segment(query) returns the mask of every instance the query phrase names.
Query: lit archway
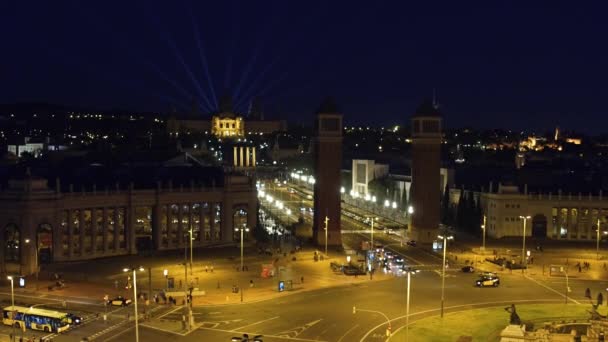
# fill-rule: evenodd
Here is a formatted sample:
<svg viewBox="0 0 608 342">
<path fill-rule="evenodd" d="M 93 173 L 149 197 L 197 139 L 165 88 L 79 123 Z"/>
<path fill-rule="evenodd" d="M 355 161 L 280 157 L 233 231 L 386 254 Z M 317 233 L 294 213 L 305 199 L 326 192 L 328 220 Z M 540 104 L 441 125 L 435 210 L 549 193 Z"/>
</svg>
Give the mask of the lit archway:
<svg viewBox="0 0 608 342">
<path fill-rule="evenodd" d="M 44 264 L 51 263 L 52 259 L 53 233 L 51 225 L 47 223 L 43 223 L 38 226 L 36 239 L 37 243 L 37 248 L 38 264 Z"/>
<path fill-rule="evenodd" d="M 18 226 L 14 224 L 10 224 L 5 227 L 4 231 L 5 251 L 5 261 L 10 262 L 20 262 L 20 230 Z"/>
<path fill-rule="evenodd" d="M 543 239 L 547 237 L 547 219 L 544 215 L 540 214 L 536 214 L 532 219 L 532 236 L 535 238 Z"/>
</svg>

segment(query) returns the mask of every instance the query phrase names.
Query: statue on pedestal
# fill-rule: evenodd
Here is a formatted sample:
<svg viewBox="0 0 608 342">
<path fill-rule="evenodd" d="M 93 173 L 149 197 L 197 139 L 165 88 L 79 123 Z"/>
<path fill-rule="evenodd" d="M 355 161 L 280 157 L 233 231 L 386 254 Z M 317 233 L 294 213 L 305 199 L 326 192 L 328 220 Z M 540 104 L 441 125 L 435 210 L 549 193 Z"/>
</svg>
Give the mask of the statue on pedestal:
<svg viewBox="0 0 608 342">
<path fill-rule="evenodd" d="M 510 313 L 510 324 L 513 325 L 522 325 L 521 320 L 516 311 L 515 305 L 513 304 L 512 303 L 510 307 L 506 307 L 505 310 L 506 311 Z"/>
</svg>

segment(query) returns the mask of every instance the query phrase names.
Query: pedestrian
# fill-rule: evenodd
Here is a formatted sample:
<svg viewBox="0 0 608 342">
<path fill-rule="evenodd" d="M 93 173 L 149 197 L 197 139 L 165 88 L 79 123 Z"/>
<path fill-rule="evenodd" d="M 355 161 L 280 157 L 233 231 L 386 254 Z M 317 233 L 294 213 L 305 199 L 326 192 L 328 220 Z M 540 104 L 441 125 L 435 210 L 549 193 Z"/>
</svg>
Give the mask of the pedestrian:
<svg viewBox="0 0 608 342">
<path fill-rule="evenodd" d="M 212 274 L 214 271 L 214 267 L 212 264 L 210 269 L 211 271 Z"/>
<path fill-rule="evenodd" d="M 603 264 L 604 271 L 605 270 L 607 270 L 607 266 L 605 261 Z"/>
<path fill-rule="evenodd" d="M 208 271 L 208 267 L 206 264 L 205 269 L 206 274 Z"/>
<path fill-rule="evenodd" d="M 578 265 L 578 272 L 581 273 L 582 269 L 580 265 Z"/>
<path fill-rule="evenodd" d="M 600 306 L 603 304 L 603 296 L 601 292 L 599 292 L 597 298 L 597 305 Z"/>
<path fill-rule="evenodd" d="M 182 281 L 180 278 L 179 282 L 179 286 L 181 289 L 182 285 Z"/>
<path fill-rule="evenodd" d="M 589 299 L 591 299 L 591 295 L 590 288 L 586 288 L 585 293 L 585 297 Z"/>
<path fill-rule="evenodd" d="M 250 280 L 250 288 L 253 288 L 254 286 L 253 280 Z"/>
<path fill-rule="evenodd" d="M 304 278 L 305 277 L 301 276 L 301 284 L 305 283 L 304 282 Z"/>
</svg>

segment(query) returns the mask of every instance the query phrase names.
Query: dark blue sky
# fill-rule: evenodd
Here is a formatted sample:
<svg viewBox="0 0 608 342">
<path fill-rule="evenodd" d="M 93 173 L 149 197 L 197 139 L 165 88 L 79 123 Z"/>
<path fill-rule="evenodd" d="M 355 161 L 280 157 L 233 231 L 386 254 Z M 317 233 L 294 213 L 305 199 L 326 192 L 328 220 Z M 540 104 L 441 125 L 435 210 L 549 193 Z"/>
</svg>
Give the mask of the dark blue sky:
<svg viewBox="0 0 608 342">
<path fill-rule="evenodd" d="M 608 121 L 604 102 L 608 97 L 608 35 L 607 6 L 600 1 L 482 1 L 478 2 L 444 1 L 175 1 L 136 0 L 130 1 L 46 1 L 5 1 L 0 4 L 0 102 L 41 101 L 91 107 L 161 111 L 190 108 L 194 97 L 204 108 L 215 109 L 218 96 L 226 90 L 232 93 L 241 112 L 247 108 L 247 100 L 253 95 L 261 95 L 270 111 L 279 110 L 291 120 L 307 120 L 325 95 L 334 95 L 345 115 L 347 124 L 365 123 L 383 125 L 405 122 L 424 97 L 430 96 L 435 87 L 448 126 L 501 127 L 520 129 L 550 129 L 556 125 L 591 133 L 603 132 Z"/>
</svg>

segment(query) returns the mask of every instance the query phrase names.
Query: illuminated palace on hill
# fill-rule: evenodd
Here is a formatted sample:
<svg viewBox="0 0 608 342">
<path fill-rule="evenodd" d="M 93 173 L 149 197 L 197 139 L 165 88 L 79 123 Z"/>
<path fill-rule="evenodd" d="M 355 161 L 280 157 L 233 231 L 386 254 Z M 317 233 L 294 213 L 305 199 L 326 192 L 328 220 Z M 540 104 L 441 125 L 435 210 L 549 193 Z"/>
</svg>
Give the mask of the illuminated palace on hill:
<svg viewBox="0 0 608 342">
<path fill-rule="evenodd" d="M 218 138 L 235 137 L 242 137 L 253 134 L 268 134 L 280 131 L 286 131 L 287 127 L 286 121 L 282 120 L 265 120 L 263 114 L 261 106 L 258 101 L 254 100 L 251 104 L 246 118 L 234 112 L 232 104 L 232 100 L 230 96 L 225 96 L 220 99 L 219 111 L 206 118 L 198 112 L 196 105 L 191 113 L 183 115 L 172 114 L 169 118 L 167 124 L 167 129 L 170 134 L 191 133 L 210 133 Z"/>
</svg>

